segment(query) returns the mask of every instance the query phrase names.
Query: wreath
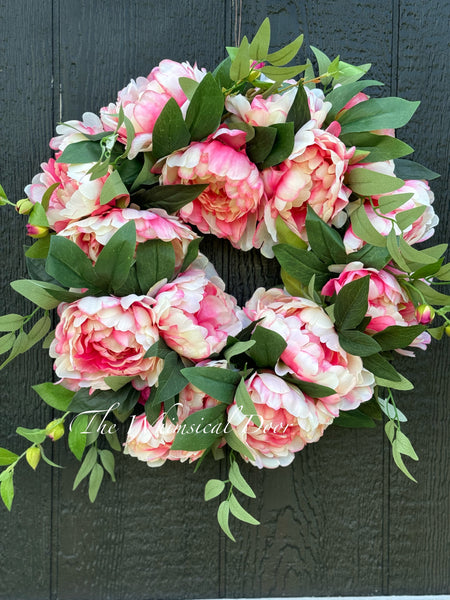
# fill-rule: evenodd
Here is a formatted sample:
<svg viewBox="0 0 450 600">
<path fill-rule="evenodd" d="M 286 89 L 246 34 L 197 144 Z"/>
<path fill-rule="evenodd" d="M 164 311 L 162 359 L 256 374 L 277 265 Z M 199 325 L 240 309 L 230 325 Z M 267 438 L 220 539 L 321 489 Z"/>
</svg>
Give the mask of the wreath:
<svg viewBox="0 0 450 600">
<path fill-rule="evenodd" d="M 69 449 L 81 463 L 73 488 L 88 479 L 89 499 L 94 502 L 106 471 L 114 482 L 114 452 L 123 452 L 156 468 L 168 461 L 188 461 L 198 468 L 208 454 L 229 460 L 228 480 L 206 482 L 205 501 L 222 496 L 217 513 L 220 526 L 230 538 L 229 515 L 254 525 L 259 522 L 243 507 L 237 493 L 255 497 L 240 471 L 239 459 L 263 469 L 287 466 L 305 445 L 318 441 L 331 424 L 347 427 L 373 427 L 383 416 L 395 463 L 412 480 L 403 457 L 418 458 L 403 429 L 406 418 L 394 401 L 395 390 L 410 390 L 414 386 L 392 366 L 397 353 L 413 356 L 416 349 L 425 350 L 431 339 L 450 334 L 449 297 L 432 287 L 450 281 L 450 267 L 443 264 L 444 245 L 420 249 L 415 245 L 431 237 L 438 222 L 428 181 L 439 175 L 405 157 L 414 151 L 394 134 L 411 119 L 419 104 L 396 97 L 370 97 L 363 91 L 382 84 L 364 77 L 370 65 L 354 66 L 311 47 L 314 62 L 287 67 L 299 52 L 303 36 L 274 52 L 269 52 L 270 24 L 266 18 L 253 39 L 227 49 L 229 55 L 212 73 L 193 65 L 164 60 L 147 76 L 132 80 L 100 114 L 85 113 L 82 120 L 59 124 L 50 146 L 55 153 L 25 189 L 27 198 L 11 203 L 1 188 L 1 202 L 28 216 L 27 233 L 34 241 L 25 251 L 29 277 L 10 284 L 36 306 L 28 316 L 11 314 L 0 317 L 0 351 L 8 354 L 1 367 L 40 342 L 54 360 L 55 382 L 38 383 L 32 389 L 60 415 L 42 429 L 17 428 L 17 433 L 32 444 L 20 455 L 0 448 L 0 492 L 5 506 L 12 509 L 14 470 L 23 457 L 34 470 L 41 459 L 55 467 L 44 452 L 44 441 L 67 437 Z M 265 257 L 278 260 L 283 287 L 257 289 L 241 310 L 206 257 L 198 251 L 202 233 L 224 238 L 242 252 L 257 247 Z M 51 310 L 58 309 L 53 332 Z M 436 316 L 440 321 L 432 328 L 427 327 Z"/>
</svg>

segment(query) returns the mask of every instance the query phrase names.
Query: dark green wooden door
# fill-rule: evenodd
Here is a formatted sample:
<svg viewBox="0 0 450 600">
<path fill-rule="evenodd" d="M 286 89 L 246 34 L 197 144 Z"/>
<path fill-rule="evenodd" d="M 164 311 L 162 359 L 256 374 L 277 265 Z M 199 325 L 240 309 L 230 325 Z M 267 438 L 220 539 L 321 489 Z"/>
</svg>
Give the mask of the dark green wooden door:
<svg viewBox="0 0 450 600">
<path fill-rule="evenodd" d="M 168 464 L 152 471 L 143 463 L 125 457 L 118 463 L 118 484 L 106 483 L 95 505 L 90 505 L 85 488 L 71 492 L 77 462 L 55 443 L 53 459 L 67 468 L 57 471 L 43 466 L 35 475 L 24 467 L 16 474 L 17 496 L 12 514 L 0 509 L 1 532 L 0 593 L 1 600 L 77 599 L 146 600 L 158 598 L 192 598 L 408 594 L 441 594 L 449 591 L 449 487 L 448 344 L 442 343 L 401 364 L 404 373 L 416 382 L 416 391 L 404 394 L 399 402 L 409 414 L 408 432 L 421 459 L 413 468 L 419 484 L 411 483 L 394 467 L 382 428 L 366 431 L 329 429 L 321 442 L 302 451 L 290 467 L 261 472 L 249 467 L 244 470 L 258 494 L 256 512 L 263 524 L 258 528 L 234 526 L 239 542 L 233 545 L 220 534 L 215 519 L 215 507 L 202 503 L 203 485 L 207 477 L 219 476 L 217 465 L 208 460 L 199 474 L 182 464 Z M 39 0 L 0 1 L 0 111 L 2 142 L 0 180 L 11 198 L 21 198 L 24 186 L 49 156 L 47 145 L 57 121 L 79 118 L 84 111 L 95 111 L 109 102 L 131 77 L 145 75 L 162 59 L 189 60 L 209 69 L 223 58 L 224 46 L 232 44 L 240 34 L 253 34 L 265 15 L 271 16 L 274 45 L 286 43 L 303 30 L 306 42 L 352 63 L 373 63 L 372 78 L 387 82 L 383 92 L 423 102 L 403 137 L 417 149 L 415 158 L 443 175 L 433 186 L 441 222 L 437 237 L 443 242 L 448 225 L 448 65 L 446 46 L 449 3 L 436 0 L 270 0 Z M 51 360 L 36 351 L 16 361 L 1 375 L 0 444 L 21 452 L 21 439 L 12 434 L 16 424 L 32 427 L 49 422 L 51 411 L 43 407 L 29 386 L 51 377 Z M 242 254 L 217 241 L 207 241 L 204 249 L 241 303 L 260 285 L 269 286 L 277 282 L 275 266 L 255 253 Z M 9 289 L 8 283 L 25 273 L 19 246 L 26 239 L 20 219 L 5 209 L 1 211 L 2 283 L 2 313 L 25 310 L 25 303 Z"/>
</svg>

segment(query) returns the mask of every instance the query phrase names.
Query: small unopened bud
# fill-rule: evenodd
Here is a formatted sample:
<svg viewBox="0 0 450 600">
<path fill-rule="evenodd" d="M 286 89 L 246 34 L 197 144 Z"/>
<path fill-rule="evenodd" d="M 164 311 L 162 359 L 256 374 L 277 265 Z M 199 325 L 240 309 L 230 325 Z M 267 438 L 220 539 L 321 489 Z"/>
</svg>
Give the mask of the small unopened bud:
<svg viewBox="0 0 450 600">
<path fill-rule="evenodd" d="M 45 431 L 47 435 L 52 441 L 56 441 L 61 438 L 64 434 L 64 425 L 56 420 L 51 422 L 46 426 Z"/>
<path fill-rule="evenodd" d="M 27 224 L 27 232 L 30 237 L 37 238 L 42 238 L 47 236 L 49 231 L 49 227 L 40 226 L 29 224 Z"/>
<path fill-rule="evenodd" d="M 448 325 L 446 325 L 445 330 L 446 335 L 449 337 L 450 337 L 450 324 Z"/>
<path fill-rule="evenodd" d="M 35 446 L 31 446 L 26 452 L 26 459 L 28 463 L 33 470 L 35 470 L 40 460 L 41 456 L 41 452 L 39 448 Z"/>
<path fill-rule="evenodd" d="M 15 206 L 16 210 L 19 214 L 26 215 L 28 215 L 31 211 L 35 205 L 27 198 L 18 201 Z"/>
<path fill-rule="evenodd" d="M 416 310 L 415 316 L 419 324 L 423 324 L 426 325 L 430 323 L 434 319 L 435 313 L 434 309 L 430 306 L 425 304 L 421 304 Z"/>
<path fill-rule="evenodd" d="M 121 208 L 127 208 L 130 202 L 130 200 L 129 196 L 124 195 L 122 196 L 117 197 L 115 203 L 116 207 Z"/>
</svg>

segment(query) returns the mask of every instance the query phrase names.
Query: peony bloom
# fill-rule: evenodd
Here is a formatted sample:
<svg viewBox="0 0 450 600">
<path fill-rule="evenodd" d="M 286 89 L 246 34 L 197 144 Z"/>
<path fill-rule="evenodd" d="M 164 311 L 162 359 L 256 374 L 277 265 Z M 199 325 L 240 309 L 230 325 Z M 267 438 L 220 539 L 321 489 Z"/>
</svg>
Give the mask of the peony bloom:
<svg viewBox="0 0 450 600">
<path fill-rule="evenodd" d="M 322 436 L 324 430 L 333 420 L 328 411 L 324 410 L 322 404 L 304 395 L 298 388 L 289 384 L 272 372 L 253 373 L 246 383 L 246 387 L 255 406 L 258 425 L 252 422 L 235 402 L 229 407 L 228 421 L 237 437 L 249 450 L 253 458 L 242 457 L 258 467 L 274 468 L 288 465 L 294 460 L 294 453 L 300 450 L 308 443 L 316 441 Z"/>
<path fill-rule="evenodd" d="M 240 94 L 232 96 L 228 96 L 225 101 L 225 108 L 233 115 L 230 122 L 237 122 L 241 121 L 249 124 L 253 126 L 262 126 L 266 127 L 278 123 L 285 123 L 290 109 L 294 101 L 297 91 L 297 87 L 293 87 L 285 92 L 278 94 L 273 94 L 266 99 L 260 94 L 254 97 L 250 102 L 246 96 Z M 325 101 L 325 97 L 322 90 L 303 87 L 307 96 L 311 117 L 315 122 L 315 127 L 321 127 L 331 107 L 331 103 Z"/>
<path fill-rule="evenodd" d="M 431 205 L 434 200 L 434 195 L 426 181 L 414 180 L 406 180 L 402 187 L 390 193 L 373 197 L 374 206 L 377 207 L 380 199 L 393 195 L 410 193 L 412 197 L 399 207 L 389 212 L 383 213 L 386 217 L 378 215 L 369 203 L 365 203 L 364 209 L 373 227 L 384 236 L 388 235 L 392 227 L 392 221 L 399 213 L 422 206 L 426 207 L 424 213 L 403 231 L 403 238 L 410 245 L 427 240 L 434 234 L 434 227 L 438 224 L 439 219 Z M 348 253 L 358 250 L 365 244 L 354 232 L 350 225 L 344 236 L 344 243 Z M 396 235 L 401 235 L 402 231 L 398 226 L 394 225 Z M 358 205 L 354 203 L 352 207 L 353 211 Z"/>
<path fill-rule="evenodd" d="M 186 112 L 188 101 L 179 84 L 179 78 L 184 77 L 200 82 L 206 73 L 205 69 L 198 69 L 196 65 L 192 66 L 186 62 L 181 64 L 170 60 L 164 60 L 146 77 L 140 77 L 130 83 L 118 93 L 117 103 L 112 103 L 101 109 L 101 119 L 106 130 L 114 131 L 117 127 L 119 109 L 121 105 L 125 115 L 132 123 L 136 134 L 132 142 L 128 157 L 132 159 L 140 152 L 150 151 L 152 147 L 152 134 L 155 123 L 162 110 L 170 98 L 174 98 L 183 111 Z M 126 145 L 127 137 L 126 127 L 122 125 L 119 129 L 119 141 Z"/>
<path fill-rule="evenodd" d="M 144 296 L 129 295 L 121 298 L 111 297 L 85 297 L 71 304 L 63 303 L 58 306 L 60 320 L 55 331 L 55 337 L 50 348 L 50 356 L 55 359 L 54 368 L 57 376 L 61 378 L 63 385 L 72 390 L 86 388 L 105 390 L 110 388 L 103 379 L 109 376 L 126 376 L 133 377 L 149 386 L 155 385 L 164 362 L 158 358 L 144 358 L 145 353 L 159 338 L 158 330 L 155 324 L 155 316 L 152 306 L 154 300 Z"/>
<path fill-rule="evenodd" d="M 263 186 L 258 169 L 245 154 L 218 140 L 194 142 L 185 150 L 177 151 L 168 157 L 162 169 L 161 184 L 209 184 L 197 199 L 182 208 L 179 214 L 182 219 L 196 226 L 202 233 L 212 233 L 220 238 L 226 238 L 237 248 L 248 251 L 252 246 L 252 239 L 264 193 Z"/>
<path fill-rule="evenodd" d="M 337 393 L 322 399 L 322 403 L 332 416 L 337 416 L 340 410 L 350 410 L 372 397 L 374 380 L 373 375 L 363 368 L 361 358 L 347 353 L 341 347 L 332 321 L 322 308 L 310 300 L 291 296 L 277 288 L 266 290 L 259 287 L 247 303 L 244 310 L 248 317 L 254 321 L 261 319 L 260 325 L 274 331 L 283 337 L 287 344 L 275 368 L 275 372 L 279 375 L 291 374 L 301 380 L 317 383 L 332 389 Z"/>
<path fill-rule="evenodd" d="M 126 223 L 134 220 L 136 227 L 137 243 L 142 243 L 151 239 L 157 239 L 167 242 L 171 242 L 175 252 L 176 260 L 176 268 L 180 267 L 186 254 L 190 242 L 198 237 L 191 229 L 180 221 L 177 217 L 168 215 L 164 209 L 138 210 L 129 208 L 124 210 L 118 209 L 112 209 L 106 214 L 86 218 L 80 221 L 70 223 L 64 230 L 60 231 L 59 235 L 64 236 L 74 242 L 95 262 L 100 252 L 113 235 L 117 231 Z"/>
<path fill-rule="evenodd" d="M 120 198 L 120 203 L 129 203 L 129 196 L 121 196 L 104 205 L 100 205 L 100 196 L 103 186 L 110 174 L 92 181 L 88 172 L 93 164 L 75 164 L 57 163 L 53 158 L 46 163 L 41 163 L 42 171 L 33 178 L 32 183 L 25 188 L 25 192 L 33 204 L 40 203 L 47 189 L 56 183 L 60 184 L 51 194 L 46 214 L 51 227 L 58 232 L 65 228 L 69 223 L 87 216 L 93 216 L 101 214 L 111 209 Z"/>
<path fill-rule="evenodd" d="M 104 129 L 101 121 L 99 117 L 93 113 L 84 112 L 82 121 L 73 120 L 59 124 L 56 128 L 56 133 L 59 135 L 52 138 L 49 145 L 54 151 L 61 152 L 70 144 L 87 140 L 86 135 L 92 135 L 104 132 Z"/>
<path fill-rule="evenodd" d="M 365 268 L 361 262 L 356 261 L 346 265 L 339 277 L 329 280 L 322 289 L 322 294 L 328 296 L 339 293 L 343 286 L 350 282 L 365 276 L 370 275 L 367 316 L 372 317 L 365 330 L 371 333 L 381 331 L 387 327 L 396 325 L 405 326 L 418 324 L 413 303 L 392 274 L 384 270 L 377 271 L 373 268 Z M 411 345 L 424 349 L 431 339 L 428 333 L 424 331 Z"/>
<path fill-rule="evenodd" d="M 224 292 L 224 282 L 218 277 L 214 277 L 211 281 L 202 270 L 191 267 L 173 281 L 161 287 L 155 297 L 156 301 L 154 308 L 156 316 L 156 321 L 160 334 L 168 345 L 182 356 L 195 360 L 201 360 L 222 349 L 225 345 L 228 335 L 237 335 L 242 328 L 241 316 L 235 300 L 232 296 Z"/>
<path fill-rule="evenodd" d="M 315 128 L 314 122 L 310 121 L 296 133 L 294 149 L 289 158 L 279 165 L 266 169 L 262 173 L 267 199 L 264 214 L 264 221 L 255 235 L 255 245 L 263 244 L 262 253 L 271 258 L 273 254 L 271 247 L 277 240 L 275 223 L 279 215 L 289 228 L 307 242 L 305 223 L 308 205 L 312 208 L 321 219 L 328 223 L 342 224 L 343 210 L 348 203 L 350 191 L 342 182 L 348 166 L 348 162 L 353 154 L 353 149 L 348 151 L 345 146 L 331 131 L 338 133 L 335 122 L 326 132 Z"/>
</svg>

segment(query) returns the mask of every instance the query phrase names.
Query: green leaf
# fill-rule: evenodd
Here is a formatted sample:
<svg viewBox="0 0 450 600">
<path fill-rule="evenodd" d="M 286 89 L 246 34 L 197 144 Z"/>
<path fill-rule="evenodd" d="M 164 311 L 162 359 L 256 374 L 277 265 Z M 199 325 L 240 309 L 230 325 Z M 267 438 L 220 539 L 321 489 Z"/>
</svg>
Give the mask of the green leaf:
<svg viewBox="0 0 450 600">
<path fill-rule="evenodd" d="M 379 270 L 383 269 L 390 260 L 390 255 L 388 251 L 385 247 L 376 247 L 366 243 L 361 249 L 356 252 L 349 254 L 347 258 L 347 262 L 359 261 L 363 263 L 365 267 L 371 267 Z"/>
<path fill-rule="evenodd" d="M 223 491 L 225 487 L 225 483 L 223 481 L 216 479 L 211 479 L 205 484 L 204 499 L 206 502 L 220 495 Z"/>
<path fill-rule="evenodd" d="M 47 334 L 49 330 L 51 325 L 51 319 L 47 314 L 42 317 L 35 323 L 31 329 L 28 334 L 28 340 L 29 348 L 35 344 L 43 338 Z"/>
<path fill-rule="evenodd" d="M 313 275 L 316 274 L 316 283 L 318 287 L 322 287 L 328 281 L 330 274 L 327 268 L 314 253 L 298 248 L 294 248 L 286 244 L 278 244 L 273 247 L 274 254 L 281 267 L 292 277 L 298 280 L 307 287 Z"/>
<path fill-rule="evenodd" d="M 363 204 L 351 213 L 351 222 L 353 231 L 358 237 L 374 246 L 382 248 L 386 247 L 387 242 L 385 237 L 381 234 L 375 228 L 370 221 Z"/>
<path fill-rule="evenodd" d="M 232 87 L 233 81 L 230 77 L 231 58 L 228 57 L 222 61 L 216 68 L 213 72 L 214 77 L 220 86 L 225 89 Z"/>
<path fill-rule="evenodd" d="M 26 318 L 18 314 L 12 314 L 5 315 L 0 317 L 0 332 L 11 332 L 20 329 L 25 319 Z"/>
<path fill-rule="evenodd" d="M 179 84 L 187 98 L 187 99 L 191 100 L 199 84 L 196 80 L 186 77 L 180 77 L 178 80 Z"/>
<path fill-rule="evenodd" d="M 257 498 L 254 492 L 250 486 L 245 480 L 241 473 L 238 465 L 236 461 L 232 461 L 229 471 L 229 475 L 230 483 L 239 491 L 247 496 L 253 498 Z"/>
<path fill-rule="evenodd" d="M 145 352 L 144 358 L 157 357 L 162 358 L 166 358 L 167 355 L 174 351 L 165 343 L 163 338 L 161 337 Z"/>
<path fill-rule="evenodd" d="M 289 157 L 294 147 L 294 125 L 291 121 L 287 123 L 280 123 L 271 125 L 270 127 L 276 129 L 277 134 L 274 143 L 270 152 L 262 163 L 261 168 L 264 169 L 279 164 Z"/>
<path fill-rule="evenodd" d="M 72 422 L 68 437 L 68 444 L 71 451 L 78 460 L 81 462 L 86 445 L 86 433 L 89 419 L 88 415 L 84 414 L 77 417 Z"/>
<path fill-rule="evenodd" d="M 440 340 L 441 340 L 445 332 L 445 325 L 441 325 L 441 326 L 428 329 L 428 333 L 435 339 L 439 341 Z"/>
<path fill-rule="evenodd" d="M 238 519 L 249 524 L 254 525 L 258 525 L 261 523 L 257 520 L 249 513 L 244 509 L 232 493 L 229 499 L 229 508 L 232 514 Z"/>
<path fill-rule="evenodd" d="M 302 65 L 294 66 L 290 67 L 268 66 L 258 69 L 261 72 L 267 77 L 275 82 L 280 82 L 284 81 L 288 79 L 292 79 L 298 75 L 305 70 L 306 64 Z"/>
<path fill-rule="evenodd" d="M 376 376 L 375 379 L 377 385 L 381 387 L 390 388 L 403 391 L 408 391 L 414 389 L 414 385 L 402 375 L 398 373 L 399 377 L 400 377 L 400 381 L 394 381 L 380 377 Z"/>
<path fill-rule="evenodd" d="M 271 31 L 270 25 L 270 21 L 268 17 L 266 17 L 260 26 L 251 43 L 249 47 L 249 54 L 250 58 L 256 60 L 260 61 L 264 61 L 267 56 L 270 43 Z"/>
<path fill-rule="evenodd" d="M 50 243 L 51 236 L 49 234 L 48 236 L 36 240 L 31 246 L 27 247 L 25 254 L 26 257 L 37 259 L 44 259 L 47 257 Z"/>
<path fill-rule="evenodd" d="M 198 257 L 199 251 L 199 246 L 203 238 L 199 237 L 190 242 L 190 243 L 182 264 L 180 269 L 180 273 L 182 273 L 187 270 L 187 269 L 191 264 Z"/>
<path fill-rule="evenodd" d="M 346 182 L 352 190 L 354 192 L 362 196 L 369 196 L 382 194 L 397 190 L 404 185 L 404 181 L 395 177 L 385 175 L 362 167 L 360 168 L 356 168 L 349 172 L 346 178 Z"/>
<path fill-rule="evenodd" d="M 139 189 L 143 186 L 153 185 L 159 181 L 159 176 L 151 172 L 151 168 L 152 168 L 155 162 L 151 153 L 145 152 L 141 153 L 144 159 L 144 162 L 141 169 L 139 173 L 132 184 L 131 189 L 132 193 Z"/>
<path fill-rule="evenodd" d="M 374 374 L 376 377 L 380 377 L 389 381 L 396 382 L 401 381 L 401 376 L 389 362 L 385 358 L 378 354 L 375 354 L 367 357 L 363 357 L 363 361 L 364 367 Z"/>
<path fill-rule="evenodd" d="M 0 354 L 6 353 L 7 352 L 13 347 L 16 340 L 16 335 L 12 332 L 0 337 Z"/>
<path fill-rule="evenodd" d="M 395 350 L 395 349 L 408 347 L 415 338 L 427 329 L 421 325 L 413 325 L 411 326 L 390 326 L 381 331 L 376 333 L 373 337 L 381 347 L 383 351 Z"/>
<path fill-rule="evenodd" d="M 50 309 L 55 308 L 59 303 L 46 289 L 50 284 L 32 280 L 23 279 L 11 282 L 11 287 L 17 292 L 38 306 L 47 310 Z"/>
<path fill-rule="evenodd" d="M 105 421 L 106 430 L 105 428 L 105 434 L 104 434 L 109 445 L 112 449 L 118 452 L 122 452 L 122 447 L 119 441 L 117 433 L 111 429 L 111 425 L 114 429 L 114 424 L 109 421 Z"/>
<path fill-rule="evenodd" d="M 226 535 L 234 542 L 236 541 L 230 530 L 229 525 L 229 514 L 230 510 L 229 501 L 223 500 L 219 506 L 217 514 L 217 517 L 219 525 Z"/>
<path fill-rule="evenodd" d="M 356 328 L 365 316 L 368 308 L 368 299 L 370 276 L 367 276 L 356 279 L 342 287 L 337 296 L 334 310 L 334 314 L 336 327 L 339 330 Z"/>
<path fill-rule="evenodd" d="M 334 78 L 334 83 L 346 84 L 356 82 L 362 77 L 369 71 L 371 67 L 371 63 L 362 64 L 358 66 L 352 65 L 341 60 L 339 62 L 339 73 Z"/>
<path fill-rule="evenodd" d="M 175 268 L 175 253 L 171 242 L 167 242 L 157 239 L 152 239 L 138 245 L 136 253 L 136 265 L 138 281 L 143 294 L 147 294 L 151 287 L 158 282 L 164 279 L 169 280 L 173 277 Z"/>
<path fill-rule="evenodd" d="M 156 403 L 160 403 L 170 399 L 177 395 L 188 383 L 184 374 L 184 366 L 180 358 L 176 352 L 170 352 L 164 359 L 164 366 L 159 376 L 154 401 Z"/>
<path fill-rule="evenodd" d="M 441 267 L 437 274 L 438 279 L 442 281 L 450 281 L 450 263 L 448 263 Z"/>
<path fill-rule="evenodd" d="M 409 145 L 394 137 L 386 135 L 378 135 L 366 132 L 354 133 L 341 136 L 341 139 L 347 147 L 356 146 L 358 150 L 369 152 L 369 156 L 359 161 L 363 163 L 369 162 L 371 163 L 389 160 L 407 155 L 415 151 Z"/>
<path fill-rule="evenodd" d="M 110 476 L 112 481 L 114 482 L 116 481 L 115 474 L 115 459 L 113 453 L 108 450 L 100 450 L 99 453 L 102 464 L 104 468 Z"/>
<path fill-rule="evenodd" d="M 250 64 L 249 45 L 248 40 L 246 36 L 244 36 L 238 49 L 236 55 L 232 61 L 229 73 L 232 80 L 236 82 L 246 78 L 250 72 Z"/>
<path fill-rule="evenodd" d="M 340 116 L 339 121 L 342 127 L 341 133 L 344 134 L 356 132 L 371 131 L 381 129 L 396 129 L 402 127 L 407 124 L 419 106 L 420 102 L 413 102 L 395 97 L 387 97 L 383 98 L 373 98 L 355 105 Z"/>
<path fill-rule="evenodd" d="M 400 422 L 407 422 L 407 417 L 398 409 L 388 402 L 390 401 L 382 398 L 378 398 L 378 403 L 380 407 L 383 412 L 389 419 L 396 420 Z"/>
<path fill-rule="evenodd" d="M 351 354 L 359 356 L 368 356 L 381 351 L 381 347 L 374 338 L 360 331 L 354 330 L 344 330 L 339 333 L 339 343 L 345 351 Z"/>
<path fill-rule="evenodd" d="M 424 211 L 425 213 L 426 206 L 418 206 L 418 207 L 397 213 L 396 216 L 396 222 L 403 231 L 407 228 L 423 215 Z"/>
<path fill-rule="evenodd" d="M 443 257 L 439 261 L 428 264 L 418 269 L 412 273 L 411 278 L 414 279 L 420 279 L 434 275 L 438 272 L 443 262 Z"/>
<path fill-rule="evenodd" d="M 335 87 L 331 92 L 326 95 L 326 101 L 331 102 L 332 106 L 327 116 L 326 122 L 329 123 L 334 120 L 335 120 L 336 116 L 353 97 L 367 87 L 376 86 L 381 86 L 384 84 L 375 80 L 364 80 Z M 342 141 L 348 145 L 358 145 L 353 143 L 348 144 L 342 137 Z"/>
<path fill-rule="evenodd" d="M 161 208 L 172 214 L 176 212 L 197 198 L 208 186 L 208 184 L 196 184 L 190 185 L 177 184 L 173 185 L 157 186 L 147 190 L 140 190 L 132 195 L 132 201 L 140 205 L 141 208 Z"/>
<path fill-rule="evenodd" d="M 306 219 L 305 223 L 308 236 L 309 243 L 313 252 L 318 256 L 320 260 L 328 264 L 341 264 L 346 262 L 347 256 L 344 245 L 340 236 L 337 231 L 333 229 L 321 220 L 311 207 L 308 207 Z"/>
<path fill-rule="evenodd" d="M 250 459 L 254 458 L 252 454 L 250 449 L 240 440 L 232 430 L 229 430 L 225 435 L 225 439 L 227 443 L 231 448 L 237 452 L 239 452 L 241 456 L 246 457 Z"/>
<path fill-rule="evenodd" d="M 300 82 L 297 87 L 297 91 L 292 105 L 287 116 L 286 121 L 292 121 L 294 124 L 294 134 L 307 122 L 311 119 L 311 115 L 308 103 L 308 99 L 303 85 Z"/>
<path fill-rule="evenodd" d="M 118 391 L 119 390 L 130 382 L 133 378 L 134 377 L 124 376 L 110 376 L 104 378 L 105 383 L 114 391 Z"/>
<path fill-rule="evenodd" d="M 238 341 L 234 343 L 225 350 L 224 355 L 225 359 L 228 361 L 235 356 L 239 355 L 245 352 L 256 344 L 256 341 L 254 339 L 243 342 Z"/>
<path fill-rule="evenodd" d="M 186 118 L 186 123 L 193 141 L 198 141 L 202 140 L 212 133 L 219 127 L 224 107 L 224 97 L 219 85 L 216 81 L 211 73 L 207 73 L 198 86 L 187 109 Z"/>
<path fill-rule="evenodd" d="M 262 421 L 258 415 L 256 408 L 245 385 L 244 379 L 241 379 L 237 387 L 236 391 L 235 400 L 236 404 L 239 409 L 245 416 L 249 417 L 252 422 L 258 427 L 262 425 Z"/>
<path fill-rule="evenodd" d="M 61 236 L 56 235 L 51 237 L 49 252 L 46 263 L 46 269 L 48 273 L 63 285 L 67 287 L 81 288 L 95 286 L 97 279 L 96 273 L 89 258 L 75 243 Z"/>
<path fill-rule="evenodd" d="M 1 364 L 0 369 L 2 369 L 18 355 L 27 351 L 29 347 L 27 335 L 22 329 L 18 334 L 15 340 L 10 353 L 6 360 Z"/>
<path fill-rule="evenodd" d="M 41 398 L 46 404 L 59 411 L 66 412 L 75 393 L 72 391 L 65 388 L 62 385 L 49 382 L 44 383 L 32 386 L 32 388 Z"/>
<path fill-rule="evenodd" d="M 0 448 L 0 466 L 7 466 L 16 462 L 16 461 L 19 457 L 18 455 L 6 449 L 2 448 Z"/>
<path fill-rule="evenodd" d="M 9 512 L 11 510 L 12 504 L 14 497 L 13 472 L 12 471 L 0 482 L 0 494 L 3 501 Z"/>
<path fill-rule="evenodd" d="M 102 151 L 100 144 L 96 141 L 82 141 L 69 144 L 64 150 L 61 156 L 56 161 L 57 163 L 80 164 L 95 162 L 95 163 L 101 159 Z"/>
<path fill-rule="evenodd" d="M 400 268 L 406 272 L 410 271 L 409 265 L 407 263 L 400 252 L 398 245 L 398 238 L 395 233 L 394 227 L 392 227 L 386 239 L 387 248 L 392 258 L 397 264 Z"/>
<path fill-rule="evenodd" d="M 121 227 L 111 238 L 101 251 L 95 264 L 95 273 L 103 287 L 108 291 L 112 291 L 116 292 L 125 282 L 127 278 L 132 264 L 136 246 L 136 226 L 134 221 L 130 221 Z"/>
<path fill-rule="evenodd" d="M 321 76 L 328 72 L 328 69 L 331 63 L 331 61 L 327 55 L 323 52 L 314 46 L 310 46 L 311 49 L 316 59 L 319 71 L 319 75 Z M 326 87 L 332 78 L 322 78 L 321 80 L 324 87 Z"/>
<path fill-rule="evenodd" d="M 404 179 L 409 180 L 413 179 L 416 180 L 423 180 L 430 181 L 439 178 L 441 175 L 416 162 L 405 159 L 398 159 L 394 161 L 395 165 L 395 171 L 396 175 Z"/>
<path fill-rule="evenodd" d="M 278 242 L 283 244 L 287 244 L 293 247 L 307 249 L 308 244 L 301 239 L 298 235 L 291 230 L 279 214 L 276 219 L 276 226 L 277 238 Z"/>
<path fill-rule="evenodd" d="M 95 464 L 91 472 L 89 482 L 89 492 L 88 492 L 91 503 L 95 501 L 103 479 L 104 471 L 103 467 L 99 464 Z"/>
<path fill-rule="evenodd" d="M 450 304 L 450 296 L 439 292 L 433 289 L 432 287 L 421 281 L 414 281 L 414 287 L 421 292 L 423 296 L 425 301 L 433 305 L 441 306 L 445 306 Z"/>
<path fill-rule="evenodd" d="M 22 427 L 18 427 L 16 430 L 17 434 L 31 442 L 36 444 L 40 444 L 46 439 L 46 434 L 44 430 L 40 429 L 30 429 Z"/>
<path fill-rule="evenodd" d="M 120 173 L 116 170 L 109 175 L 104 184 L 101 191 L 100 198 L 100 204 L 103 205 L 107 204 L 117 197 L 124 196 L 128 196 L 129 193 L 121 178 Z"/>
<path fill-rule="evenodd" d="M 259 368 L 273 368 L 286 348 L 287 344 L 285 340 L 277 333 L 268 329 L 263 326 L 257 325 L 251 337 L 251 339 L 255 341 L 255 345 L 248 349 L 247 353 L 255 362 Z"/>
<path fill-rule="evenodd" d="M 246 151 L 247 155 L 252 162 L 256 164 L 262 163 L 269 154 L 274 144 L 277 134 L 277 130 L 273 127 L 268 127 L 254 126 L 254 136 L 246 145 Z"/>
<path fill-rule="evenodd" d="M 35 203 L 33 208 L 30 213 L 29 218 L 29 224 L 44 227 L 49 227 L 49 224 L 44 207 L 39 203 Z"/>
<path fill-rule="evenodd" d="M 267 61 L 271 63 L 272 65 L 281 66 L 285 65 L 291 61 L 297 54 L 301 47 L 303 43 L 304 36 L 301 34 L 294 40 L 284 47 L 277 51 L 267 55 Z"/>
<path fill-rule="evenodd" d="M 190 135 L 188 127 L 184 121 L 181 110 L 174 98 L 170 98 L 164 107 L 154 125 L 152 137 L 152 153 L 155 160 L 159 159 L 170 154 L 175 151 L 188 145 L 190 141 Z"/>
<path fill-rule="evenodd" d="M 181 450 L 196 451 L 208 448 L 218 439 L 223 438 L 224 429 L 223 424 L 226 407 L 222 404 L 214 407 L 200 410 L 189 415 L 181 424 L 178 432 L 171 446 L 171 450 Z"/>
<path fill-rule="evenodd" d="M 125 396 L 128 392 L 127 388 L 122 388 L 117 393 L 112 390 L 96 390 L 91 395 L 88 388 L 82 388 L 74 394 L 67 409 L 69 412 L 79 413 L 89 411 L 101 411 L 108 410 L 114 403 L 119 402 L 122 397 L 122 393 Z"/>
<path fill-rule="evenodd" d="M 84 478 L 88 476 L 93 469 L 97 462 L 97 450 L 95 447 L 91 447 L 87 453 L 83 461 L 74 481 L 73 490 L 75 490 Z"/>
<path fill-rule="evenodd" d="M 341 427 L 358 428 L 374 428 L 376 425 L 372 418 L 359 410 L 355 409 L 350 411 L 340 411 L 339 416 L 333 420 L 333 424 Z"/>
<path fill-rule="evenodd" d="M 208 395 L 225 404 L 230 404 L 233 402 L 237 386 L 241 378 L 238 372 L 216 367 L 190 367 L 181 370 L 181 372 L 190 383 Z"/>
<path fill-rule="evenodd" d="M 378 200 L 378 206 L 380 211 L 384 214 L 388 213 L 402 206 L 410 199 L 412 198 L 413 194 L 411 193 L 406 193 L 402 194 L 391 194 L 387 196 L 380 197 Z"/>
<path fill-rule="evenodd" d="M 114 415 L 119 422 L 124 422 L 128 419 L 140 397 L 140 392 L 131 385 L 127 385 L 122 388 L 116 392 L 115 398 L 116 402 L 120 402 L 120 406 L 114 410 Z"/>
</svg>

